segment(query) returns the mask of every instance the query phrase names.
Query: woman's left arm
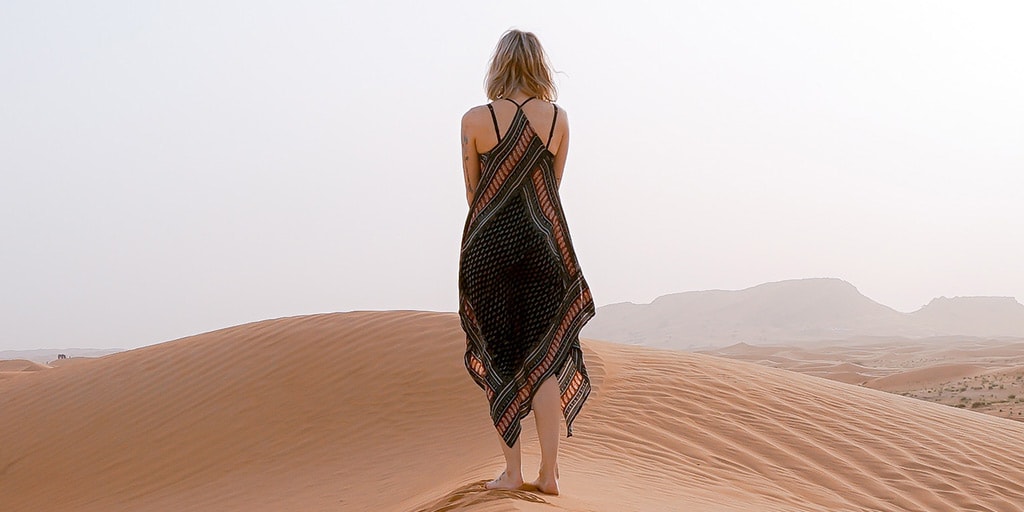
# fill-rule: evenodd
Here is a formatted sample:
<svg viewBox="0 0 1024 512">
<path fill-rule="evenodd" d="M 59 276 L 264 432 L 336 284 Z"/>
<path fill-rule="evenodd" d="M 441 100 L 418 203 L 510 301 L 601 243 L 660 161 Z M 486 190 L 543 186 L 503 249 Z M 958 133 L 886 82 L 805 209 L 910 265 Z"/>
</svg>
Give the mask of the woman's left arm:
<svg viewBox="0 0 1024 512">
<path fill-rule="evenodd" d="M 568 153 L 569 145 L 569 125 L 568 116 L 564 109 L 560 109 L 560 114 L 556 121 L 557 125 L 554 129 L 554 133 L 558 134 L 559 141 L 557 151 L 554 157 L 554 172 L 556 180 L 556 184 L 560 186 Z"/>
<path fill-rule="evenodd" d="M 480 178 L 480 158 L 476 148 L 476 116 L 474 112 L 479 106 L 466 112 L 462 118 L 461 127 L 461 134 L 462 156 L 467 202 L 471 207 Z"/>
</svg>

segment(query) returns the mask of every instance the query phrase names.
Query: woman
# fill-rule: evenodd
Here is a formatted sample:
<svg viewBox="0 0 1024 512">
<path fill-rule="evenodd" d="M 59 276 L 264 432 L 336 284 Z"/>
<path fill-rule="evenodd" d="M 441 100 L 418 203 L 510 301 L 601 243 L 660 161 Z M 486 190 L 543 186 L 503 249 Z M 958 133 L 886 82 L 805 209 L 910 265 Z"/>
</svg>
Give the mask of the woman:
<svg viewBox="0 0 1024 512">
<path fill-rule="evenodd" d="M 467 198 L 470 208 L 463 233 L 459 280 L 461 324 L 467 336 L 465 364 L 475 382 L 486 391 L 492 419 L 501 439 L 507 469 L 485 487 L 489 489 L 516 489 L 524 486 L 521 467 L 520 422 L 533 409 L 542 453 L 539 477 L 531 485 L 543 493 L 558 494 L 557 455 L 561 415 L 565 418 L 568 436 L 572 436 L 572 425 L 591 389 L 578 338 L 579 331 L 594 314 L 594 303 L 572 246 L 558 192 L 568 150 L 569 132 L 567 114 L 553 103 L 556 93 L 551 70 L 539 41 L 532 33 L 509 29 L 501 38 L 491 59 L 485 88 L 491 103 L 471 109 L 462 118 L 462 149 Z"/>
</svg>

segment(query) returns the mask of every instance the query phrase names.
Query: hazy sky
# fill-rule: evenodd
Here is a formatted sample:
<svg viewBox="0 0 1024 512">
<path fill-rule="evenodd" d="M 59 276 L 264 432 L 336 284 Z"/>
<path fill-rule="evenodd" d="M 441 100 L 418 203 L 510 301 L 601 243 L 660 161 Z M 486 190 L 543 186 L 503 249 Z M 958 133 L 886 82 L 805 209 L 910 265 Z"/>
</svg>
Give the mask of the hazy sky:
<svg viewBox="0 0 1024 512">
<path fill-rule="evenodd" d="M 51 347 L 136 347 L 245 322 L 290 315 L 361 309 L 456 310 L 459 242 L 466 212 L 459 152 L 459 119 L 466 109 L 486 101 L 481 88 L 487 60 L 502 31 L 514 27 L 537 33 L 559 73 L 560 104 L 569 113 L 573 136 L 562 192 L 573 240 L 597 303 L 646 302 L 665 293 L 715 288 L 736 289 L 788 278 L 837 277 L 851 282 L 870 298 L 905 312 L 916 309 L 937 295 L 1024 295 L 1024 6 L 1019 2 L 868 1 L 563 2 L 125 1 L 63 2 L 16 0 L 0 5 L 0 233 L 2 237 L 0 349 Z"/>
</svg>

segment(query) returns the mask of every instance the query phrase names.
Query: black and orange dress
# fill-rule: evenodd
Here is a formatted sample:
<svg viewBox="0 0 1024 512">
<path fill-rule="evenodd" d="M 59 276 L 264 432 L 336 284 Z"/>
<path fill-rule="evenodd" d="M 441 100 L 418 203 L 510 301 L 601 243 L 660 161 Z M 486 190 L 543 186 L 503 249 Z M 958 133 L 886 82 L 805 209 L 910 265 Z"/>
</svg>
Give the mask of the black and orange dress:
<svg viewBox="0 0 1024 512">
<path fill-rule="evenodd" d="M 530 412 L 533 398 L 540 383 L 553 376 L 557 378 L 568 436 L 572 436 L 572 425 L 591 389 L 578 334 L 595 311 L 592 295 L 577 260 L 558 193 L 553 154 L 532 127 L 522 108 L 532 97 L 518 106 L 510 126 L 502 138 L 492 106 L 488 104 L 499 143 L 481 156 L 481 177 L 464 226 L 460 257 L 459 278 L 460 321 L 468 339 L 464 363 L 475 382 L 486 392 L 494 425 L 508 446 L 513 446 L 521 433 L 521 420 Z M 549 144 L 559 112 L 555 104 L 552 125 L 548 138 Z"/>
</svg>

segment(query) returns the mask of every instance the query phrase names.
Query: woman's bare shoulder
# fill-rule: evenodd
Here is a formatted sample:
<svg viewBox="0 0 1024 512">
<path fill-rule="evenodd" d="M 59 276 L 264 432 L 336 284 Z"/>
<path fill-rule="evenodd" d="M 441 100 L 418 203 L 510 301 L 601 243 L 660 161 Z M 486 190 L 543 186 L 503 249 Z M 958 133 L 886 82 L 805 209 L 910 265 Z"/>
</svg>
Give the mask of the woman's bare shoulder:
<svg viewBox="0 0 1024 512">
<path fill-rule="evenodd" d="M 461 120 L 464 132 L 481 133 L 491 125 L 490 115 L 486 105 L 479 105 L 473 107 L 466 111 Z"/>
<path fill-rule="evenodd" d="M 553 104 L 557 110 L 557 117 L 556 124 L 563 126 L 568 126 L 568 114 L 567 110 L 560 105 L 553 103 Z"/>
<path fill-rule="evenodd" d="M 463 116 L 463 121 L 470 120 L 475 120 L 482 117 L 489 117 L 488 109 L 487 108 L 487 104 L 479 105 L 472 107 L 465 112 Z"/>
</svg>

